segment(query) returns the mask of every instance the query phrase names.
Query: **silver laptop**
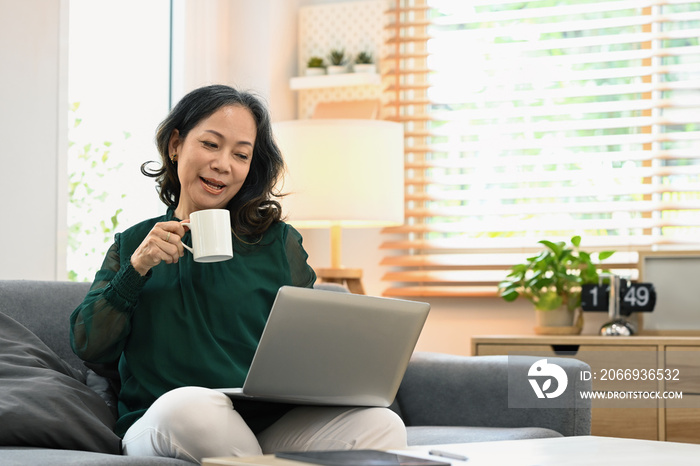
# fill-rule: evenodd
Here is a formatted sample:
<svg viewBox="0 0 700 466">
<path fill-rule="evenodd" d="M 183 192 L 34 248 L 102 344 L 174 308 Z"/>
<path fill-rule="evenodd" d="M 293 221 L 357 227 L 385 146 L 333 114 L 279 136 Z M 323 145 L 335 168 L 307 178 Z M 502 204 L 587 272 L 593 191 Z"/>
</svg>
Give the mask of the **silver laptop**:
<svg viewBox="0 0 700 466">
<path fill-rule="evenodd" d="M 321 290 L 285 286 L 279 290 L 243 387 L 218 389 L 231 397 L 303 404 L 361 406 L 388 406 L 393 402 L 430 308 L 426 303 Z"/>
</svg>

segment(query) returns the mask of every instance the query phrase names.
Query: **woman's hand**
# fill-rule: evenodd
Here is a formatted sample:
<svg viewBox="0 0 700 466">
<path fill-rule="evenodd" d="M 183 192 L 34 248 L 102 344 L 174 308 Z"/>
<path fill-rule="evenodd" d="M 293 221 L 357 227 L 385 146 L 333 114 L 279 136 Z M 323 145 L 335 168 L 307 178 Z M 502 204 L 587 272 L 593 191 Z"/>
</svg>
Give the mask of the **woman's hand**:
<svg viewBox="0 0 700 466">
<path fill-rule="evenodd" d="M 149 270 L 164 261 L 168 264 L 177 263 L 180 257 L 184 256 L 184 247 L 182 246 L 181 239 L 184 235 L 186 231 L 184 226 L 180 222 L 174 221 L 170 221 L 156 224 L 132 255 L 130 260 L 133 267 L 141 276 L 145 276 Z"/>
</svg>

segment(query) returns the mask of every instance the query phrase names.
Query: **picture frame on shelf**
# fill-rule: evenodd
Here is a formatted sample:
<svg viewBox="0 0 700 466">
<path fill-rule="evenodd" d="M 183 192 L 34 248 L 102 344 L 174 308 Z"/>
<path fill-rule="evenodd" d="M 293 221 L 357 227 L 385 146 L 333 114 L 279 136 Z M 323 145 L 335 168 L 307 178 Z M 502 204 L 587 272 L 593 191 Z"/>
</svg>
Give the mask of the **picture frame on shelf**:
<svg viewBox="0 0 700 466">
<path fill-rule="evenodd" d="M 700 271 L 700 250 L 670 250 L 668 251 L 640 251 L 638 260 L 639 282 L 651 283 L 654 287 L 657 298 L 654 311 L 643 315 L 639 314 L 639 326 L 640 334 L 653 335 L 700 335 L 700 296 L 697 290 L 697 276 Z"/>
</svg>

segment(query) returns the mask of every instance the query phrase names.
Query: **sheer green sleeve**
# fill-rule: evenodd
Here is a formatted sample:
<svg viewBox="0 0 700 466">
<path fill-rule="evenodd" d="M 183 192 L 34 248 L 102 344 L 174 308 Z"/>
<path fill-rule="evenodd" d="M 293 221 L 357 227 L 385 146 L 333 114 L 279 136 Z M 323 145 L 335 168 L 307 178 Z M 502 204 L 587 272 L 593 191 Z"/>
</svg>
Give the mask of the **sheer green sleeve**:
<svg viewBox="0 0 700 466">
<path fill-rule="evenodd" d="M 314 271 L 307 263 L 308 255 L 302 245 L 302 237 L 300 233 L 290 225 L 287 225 L 286 248 L 287 259 L 289 264 L 292 281 L 293 286 L 312 288 L 316 280 L 316 275 Z"/>
<path fill-rule="evenodd" d="M 131 328 L 130 321 L 140 293 L 150 274 L 143 277 L 129 264 L 124 266 L 120 265 L 119 241 L 117 235 L 117 241 L 112 245 L 107 253 L 101 268 L 97 273 L 95 280 L 84 300 L 73 312 L 70 318 L 70 334 L 72 350 L 83 360 L 97 363 L 117 361 L 122 351 Z"/>
</svg>

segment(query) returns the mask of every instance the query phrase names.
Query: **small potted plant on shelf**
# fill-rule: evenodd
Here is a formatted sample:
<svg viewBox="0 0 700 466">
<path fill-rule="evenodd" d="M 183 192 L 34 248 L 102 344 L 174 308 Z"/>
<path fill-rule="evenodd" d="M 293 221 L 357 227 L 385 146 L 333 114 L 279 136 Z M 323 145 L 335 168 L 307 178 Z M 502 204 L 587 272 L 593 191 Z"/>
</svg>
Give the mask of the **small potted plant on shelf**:
<svg viewBox="0 0 700 466">
<path fill-rule="evenodd" d="M 599 271 L 593 261 L 591 254 L 580 249 L 581 236 L 573 236 L 570 246 L 563 242 L 539 241 L 546 249 L 539 254 L 530 258 L 524 263 L 513 266 L 507 278 L 499 284 L 499 294 L 505 300 L 511 302 L 522 296 L 534 304 L 537 324 L 535 334 L 579 334 L 583 325 L 583 316 L 581 308 L 581 285 L 598 283 Z M 599 262 L 609 258 L 615 251 L 606 251 L 597 253 Z"/>
<path fill-rule="evenodd" d="M 358 54 L 355 59 L 355 62 L 353 67 L 353 71 L 357 73 L 372 73 L 376 72 L 376 67 L 373 60 L 372 54 L 368 52 L 364 51 Z"/>
<path fill-rule="evenodd" d="M 341 74 L 347 71 L 346 65 L 348 61 L 344 49 L 334 49 L 330 51 L 329 60 L 330 64 L 327 69 L 328 74 Z"/>
<path fill-rule="evenodd" d="M 307 62 L 306 76 L 316 76 L 325 74 L 326 72 L 324 65 L 324 61 L 322 58 L 315 56 L 311 56 Z"/>
</svg>

